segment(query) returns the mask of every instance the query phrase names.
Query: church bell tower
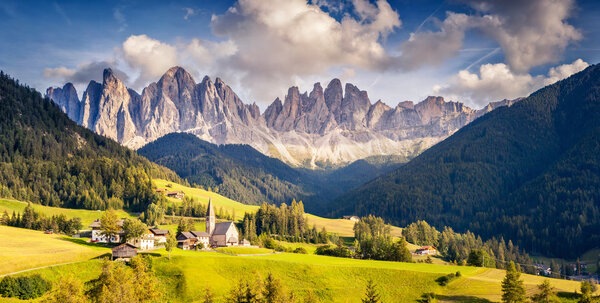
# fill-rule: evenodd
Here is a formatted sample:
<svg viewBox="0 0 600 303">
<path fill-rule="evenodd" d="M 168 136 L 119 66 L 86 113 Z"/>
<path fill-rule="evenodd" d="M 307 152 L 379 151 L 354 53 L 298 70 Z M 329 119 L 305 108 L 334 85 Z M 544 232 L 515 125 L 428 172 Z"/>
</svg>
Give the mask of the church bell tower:
<svg viewBox="0 0 600 303">
<path fill-rule="evenodd" d="M 206 233 L 207 233 L 212 236 L 213 232 L 214 232 L 216 219 L 214 210 L 211 199 L 209 197 L 209 201 L 206 216 Z"/>
</svg>

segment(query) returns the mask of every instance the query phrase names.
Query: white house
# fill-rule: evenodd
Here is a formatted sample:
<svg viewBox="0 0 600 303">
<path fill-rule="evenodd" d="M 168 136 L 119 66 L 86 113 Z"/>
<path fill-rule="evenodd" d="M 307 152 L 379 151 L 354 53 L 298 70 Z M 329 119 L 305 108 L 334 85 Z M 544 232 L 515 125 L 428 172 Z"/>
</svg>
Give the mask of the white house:
<svg viewBox="0 0 600 303">
<path fill-rule="evenodd" d="M 163 244 L 167 242 L 167 238 L 169 234 L 169 230 L 165 229 L 152 228 L 148 230 L 154 235 L 154 238 L 157 245 Z"/>
<path fill-rule="evenodd" d="M 147 250 L 154 249 L 155 245 L 155 239 L 154 234 L 150 233 L 146 233 L 141 236 L 141 237 L 129 240 L 128 243 L 133 245 L 141 250 Z"/>
<path fill-rule="evenodd" d="M 89 227 L 92 229 L 92 236 L 91 241 L 93 242 L 108 243 L 120 243 L 122 240 L 123 234 L 123 230 L 120 230 L 119 233 L 113 236 L 109 239 L 104 235 L 102 233 L 103 230 L 99 219 L 96 219 L 95 221 L 91 223 Z M 122 228 L 124 220 L 122 219 L 117 220 L 117 225 Z"/>
<path fill-rule="evenodd" d="M 417 255 L 437 255 L 437 249 L 433 246 L 423 246 L 416 250 L 414 254 Z"/>
</svg>

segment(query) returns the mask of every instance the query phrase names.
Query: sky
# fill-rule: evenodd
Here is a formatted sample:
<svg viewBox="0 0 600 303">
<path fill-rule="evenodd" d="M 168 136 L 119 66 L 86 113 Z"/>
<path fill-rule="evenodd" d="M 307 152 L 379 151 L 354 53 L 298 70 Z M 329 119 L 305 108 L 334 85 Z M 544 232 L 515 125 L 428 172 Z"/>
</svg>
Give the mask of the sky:
<svg viewBox="0 0 600 303">
<path fill-rule="evenodd" d="M 48 87 L 73 82 L 81 96 L 90 80 L 102 81 L 102 69 L 110 67 L 127 86 L 139 92 L 149 83 L 158 81 L 167 69 L 176 65 L 184 67 L 198 83 L 206 74 L 213 79 L 220 76 L 247 103 L 257 103 L 263 111 L 277 96 L 283 99 L 289 86 L 298 86 L 301 91 L 310 90 L 316 81 L 324 86 L 335 77 L 368 91 L 371 102 L 381 100 L 392 107 L 405 100 L 418 102 L 430 95 L 439 95 L 478 109 L 491 101 L 525 96 L 546 85 L 553 83 L 600 61 L 600 0 L 449 0 L 445 1 L 373 0 L 249 0 L 227 1 L 51 1 L 1 0 L 0 9 L 0 69 L 43 93 Z"/>
</svg>

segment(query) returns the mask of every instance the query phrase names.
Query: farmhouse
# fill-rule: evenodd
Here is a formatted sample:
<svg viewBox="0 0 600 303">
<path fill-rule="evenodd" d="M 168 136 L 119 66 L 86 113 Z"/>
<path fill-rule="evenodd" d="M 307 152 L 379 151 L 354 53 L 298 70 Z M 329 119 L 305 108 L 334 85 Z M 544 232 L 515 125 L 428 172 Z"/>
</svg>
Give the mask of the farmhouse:
<svg viewBox="0 0 600 303">
<path fill-rule="evenodd" d="M 128 243 L 124 243 L 112 249 L 112 260 L 121 260 L 128 261 L 133 257 L 137 255 L 137 248 L 133 245 Z"/>
<path fill-rule="evenodd" d="M 155 239 L 154 234 L 148 232 L 137 238 L 129 240 L 127 243 L 131 244 L 138 248 L 142 250 L 147 250 L 154 249 L 155 245 Z"/>
<path fill-rule="evenodd" d="M 437 251 L 435 247 L 433 246 L 423 246 L 416 250 L 414 254 L 417 255 L 436 255 L 437 253 Z"/>
<path fill-rule="evenodd" d="M 343 216 L 342 219 L 349 220 L 355 222 L 361 221 L 359 220 L 361 219 L 357 216 L 351 215 L 353 216 Z"/>
<path fill-rule="evenodd" d="M 161 244 L 166 243 L 168 235 L 169 235 L 169 230 L 165 229 L 152 228 L 148 230 L 154 235 L 154 237 L 156 244 Z"/>
<path fill-rule="evenodd" d="M 189 232 L 182 232 L 177 238 L 179 248 L 186 250 L 198 248 L 208 248 L 210 245 L 210 238 L 209 234 L 203 231 L 191 231 Z"/>
<path fill-rule="evenodd" d="M 166 196 L 169 197 L 177 199 L 183 199 L 185 195 L 182 191 L 170 191 L 165 193 Z"/>
<path fill-rule="evenodd" d="M 92 236 L 91 241 L 93 242 L 108 243 L 118 243 L 122 242 L 123 234 L 123 230 L 122 230 L 117 234 L 113 236 L 109 239 L 104 235 L 102 233 L 102 227 L 101 223 L 99 219 L 96 219 L 95 221 L 91 223 L 89 227 L 92 229 Z M 117 220 L 117 225 L 122 228 L 124 220 L 122 219 Z"/>
</svg>

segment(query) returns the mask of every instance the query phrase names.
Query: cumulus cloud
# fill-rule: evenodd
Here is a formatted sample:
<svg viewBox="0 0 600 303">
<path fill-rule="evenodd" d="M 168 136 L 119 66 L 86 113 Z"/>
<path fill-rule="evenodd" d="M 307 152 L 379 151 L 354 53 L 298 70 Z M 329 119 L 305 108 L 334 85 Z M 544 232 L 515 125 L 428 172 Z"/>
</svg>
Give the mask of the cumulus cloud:
<svg viewBox="0 0 600 303">
<path fill-rule="evenodd" d="M 263 100 L 270 100 L 280 93 L 281 86 L 292 84 L 295 77 L 321 74 L 335 66 L 351 66 L 369 69 L 383 69 L 387 67 L 391 59 L 386 52 L 381 41 L 401 24 L 399 16 L 385 0 L 379 0 L 374 5 L 365 0 L 357 0 L 353 1 L 357 17 L 346 16 L 338 21 L 325 12 L 317 5 L 310 4 L 303 0 L 278 1 L 274 0 L 240 0 L 225 13 L 221 15 L 213 15 L 211 25 L 214 34 L 226 38 L 236 45 L 238 52 L 219 63 L 219 70 L 233 78 L 237 77 L 244 86 L 251 88 L 255 96 Z"/>
<path fill-rule="evenodd" d="M 110 67 L 119 78 L 127 83 L 129 79 L 126 73 L 115 67 L 115 60 L 109 60 L 107 61 L 97 61 L 81 63 L 76 68 L 72 69 L 63 66 L 55 68 L 48 68 L 44 69 L 43 74 L 45 78 L 67 82 L 70 82 L 74 84 L 86 84 L 91 80 L 102 81 L 103 70 Z"/>
<path fill-rule="evenodd" d="M 170 45 L 151 38 L 145 35 L 132 35 L 123 43 L 120 52 L 126 63 L 133 68 L 139 71 L 139 76 L 132 85 L 138 88 L 147 82 L 153 80 L 161 76 L 171 67 L 177 65 L 178 61 L 178 52 L 175 46 Z"/>
<path fill-rule="evenodd" d="M 566 21 L 572 13 L 574 0 L 553 1 L 543 0 L 471 0 L 466 2 L 476 10 L 479 14 L 471 15 L 459 14 L 448 12 L 445 20 L 439 23 L 439 31 L 432 32 L 428 31 L 412 34 L 409 40 L 401 45 L 402 56 L 398 60 L 399 67 L 407 69 L 414 69 L 424 65 L 436 65 L 455 55 L 462 46 L 466 30 L 477 30 L 496 41 L 504 53 L 506 61 L 513 72 L 526 72 L 533 67 L 558 61 L 569 43 L 582 39 L 581 33 Z"/>
<path fill-rule="evenodd" d="M 455 56 L 462 47 L 466 30 L 473 26 L 471 18 L 467 15 L 448 12 L 445 20 L 441 23 L 439 31 L 426 31 L 418 33 L 411 33 L 410 38 L 399 47 L 402 54 L 394 63 L 403 70 L 412 70 L 420 67 L 424 65 L 438 65 L 446 60 Z"/>
<path fill-rule="evenodd" d="M 579 58 L 577 60 L 569 64 L 566 64 L 551 68 L 547 75 L 532 76 L 526 73 L 514 73 L 505 63 L 491 64 L 485 64 L 480 66 L 479 73 L 472 73 L 466 70 L 462 70 L 450 80 L 449 84 L 445 86 L 438 86 L 434 87 L 434 93 L 442 95 L 451 99 L 459 100 L 476 106 L 481 107 L 492 101 L 500 100 L 505 98 L 512 99 L 520 97 L 524 97 L 544 86 L 552 84 L 584 69 L 590 65 Z"/>
</svg>

